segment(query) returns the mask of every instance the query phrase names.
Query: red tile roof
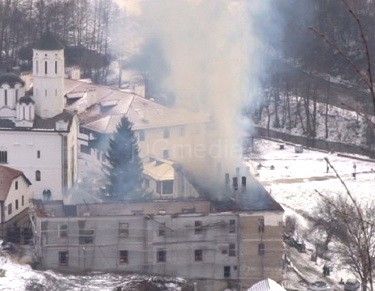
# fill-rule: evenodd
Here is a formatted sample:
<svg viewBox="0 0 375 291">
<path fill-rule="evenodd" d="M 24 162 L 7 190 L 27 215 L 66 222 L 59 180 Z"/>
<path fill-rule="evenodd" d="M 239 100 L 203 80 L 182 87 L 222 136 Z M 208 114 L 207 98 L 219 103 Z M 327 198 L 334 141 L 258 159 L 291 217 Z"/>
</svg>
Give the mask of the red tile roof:
<svg viewBox="0 0 375 291">
<path fill-rule="evenodd" d="M 0 201 L 4 201 L 6 199 L 13 181 L 20 176 L 24 176 L 23 177 L 30 186 L 31 184 L 30 182 L 21 171 L 8 167 L 4 166 L 0 166 Z"/>
</svg>

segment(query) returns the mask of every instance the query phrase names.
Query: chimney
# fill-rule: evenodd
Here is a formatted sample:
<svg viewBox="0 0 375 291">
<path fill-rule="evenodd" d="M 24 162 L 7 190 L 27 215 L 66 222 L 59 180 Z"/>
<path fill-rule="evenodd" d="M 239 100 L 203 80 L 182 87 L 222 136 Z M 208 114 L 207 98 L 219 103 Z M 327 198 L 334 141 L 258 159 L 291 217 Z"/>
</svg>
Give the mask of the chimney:
<svg viewBox="0 0 375 291">
<path fill-rule="evenodd" d="M 236 191 L 238 190 L 238 178 L 237 177 L 233 177 L 233 190 Z"/>
<path fill-rule="evenodd" d="M 243 193 L 246 189 L 246 186 L 247 180 L 245 176 L 242 176 L 241 181 L 242 189 Z"/>
<path fill-rule="evenodd" d="M 226 173 L 225 176 L 225 185 L 228 186 L 229 186 L 230 182 L 230 178 L 229 173 Z"/>
</svg>

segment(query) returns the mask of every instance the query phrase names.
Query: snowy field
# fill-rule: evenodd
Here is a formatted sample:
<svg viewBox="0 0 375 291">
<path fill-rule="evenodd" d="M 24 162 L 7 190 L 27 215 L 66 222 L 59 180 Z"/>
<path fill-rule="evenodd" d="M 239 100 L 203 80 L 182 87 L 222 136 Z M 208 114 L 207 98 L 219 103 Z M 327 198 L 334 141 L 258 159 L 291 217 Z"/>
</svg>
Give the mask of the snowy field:
<svg viewBox="0 0 375 291">
<path fill-rule="evenodd" d="M 259 139 L 255 141 L 254 151 L 249 156 L 247 163 L 254 175 L 258 178 L 271 194 L 285 209 L 285 216 L 294 216 L 299 224 L 297 228 L 297 236 L 306 243 L 307 253 L 298 253 L 296 249 L 287 247 L 288 257 L 296 271 L 286 273 L 284 285 L 293 286 L 295 290 L 308 290 L 305 282 L 295 278 L 296 272 L 308 282 L 325 281 L 336 290 L 344 290 L 338 283 L 342 279 L 354 278 L 352 274 L 339 263 L 339 258 L 332 257 L 329 263 L 332 269 L 330 278 L 322 278 L 322 267 L 327 262 L 319 258 L 316 263 L 309 260 L 314 248 L 312 244 L 308 229 L 309 222 L 304 218 L 303 214 L 311 214 L 320 198 L 316 190 L 325 195 L 345 195 L 344 188 L 331 169 L 327 172 L 327 164 L 324 158 L 328 158 L 347 185 L 358 203 L 367 203 L 374 202 L 375 192 L 375 161 L 366 157 L 354 156 L 344 157 L 337 153 L 329 153 L 321 151 L 304 149 L 303 153 L 295 153 L 295 145 Z M 280 150 L 281 143 L 285 146 L 285 150 Z M 352 175 L 355 170 L 356 174 L 356 180 Z"/>
<path fill-rule="evenodd" d="M 375 162 L 365 157 L 351 155 L 352 158 L 340 156 L 336 153 L 328 153 L 320 151 L 304 149 L 303 153 L 295 153 L 295 149 L 294 145 L 279 142 L 264 140 L 255 140 L 255 152 L 252 152 L 247 162 L 255 176 L 262 182 L 277 201 L 288 208 L 310 212 L 316 205 L 319 196 L 315 190 L 326 195 L 344 194 L 345 190 L 331 169 L 327 172 L 327 164 L 324 159 L 326 156 L 347 184 L 352 193 L 359 203 L 366 203 L 375 199 Z M 285 148 L 283 151 L 279 149 L 279 144 L 284 144 Z M 354 171 L 357 173 L 355 180 L 352 175 Z M 367 159 L 367 161 L 359 160 L 361 159 Z"/>
</svg>

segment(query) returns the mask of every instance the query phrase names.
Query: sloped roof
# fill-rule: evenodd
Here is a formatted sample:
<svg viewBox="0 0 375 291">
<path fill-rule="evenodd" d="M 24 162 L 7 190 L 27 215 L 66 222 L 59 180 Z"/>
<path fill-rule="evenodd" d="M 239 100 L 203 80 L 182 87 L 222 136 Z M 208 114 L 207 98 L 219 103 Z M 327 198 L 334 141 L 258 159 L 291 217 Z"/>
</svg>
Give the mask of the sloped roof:
<svg viewBox="0 0 375 291">
<path fill-rule="evenodd" d="M 56 36 L 49 32 L 45 32 L 37 42 L 35 46 L 35 49 L 42 50 L 60 50 L 64 48 L 64 47 L 60 41 L 58 40 Z"/>
<path fill-rule="evenodd" d="M 259 211 L 284 211 L 281 205 L 274 199 L 272 197 L 260 182 L 251 176 L 247 178 L 247 183 L 246 188 L 243 192 L 240 188 L 238 191 L 237 197 L 237 201 L 232 197 L 224 197 L 223 199 L 215 201 L 215 208 L 219 211 L 232 211 L 232 210 L 248 212 Z M 204 193 L 208 193 L 208 196 L 215 197 L 215 196 L 211 189 L 203 189 Z M 221 187 L 224 189 L 225 185 Z"/>
<path fill-rule="evenodd" d="M 90 104 L 86 111 L 82 112 L 79 116 L 80 122 L 83 127 L 101 133 L 112 134 L 115 130 L 119 122 L 124 115 L 134 124 L 133 128 L 136 130 L 151 128 L 155 128 L 177 126 L 186 124 L 207 122 L 209 119 L 208 114 L 192 112 L 186 110 L 167 107 L 132 93 L 125 92 L 105 86 L 96 85 L 76 80 L 65 80 L 65 87 L 66 94 L 76 92 L 86 92 L 95 91 L 95 100 L 88 100 Z M 82 102 L 78 102 L 70 105 L 68 108 L 74 110 L 81 106 Z M 94 98 L 88 94 L 85 98 Z"/>
<path fill-rule="evenodd" d="M 8 84 L 9 86 L 13 88 L 17 83 L 21 84 L 23 87 L 25 84 L 25 82 L 17 75 L 13 73 L 5 73 L 0 75 L 0 86 L 4 84 Z"/>
<path fill-rule="evenodd" d="M 157 181 L 174 180 L 174 170 L 173 163 L 168 161 L 155 161 L 157 160 L 146 163 L 144 163 L 143 168 L 143 173 L 149 176 L 153 179 Z"/>
<path fill-rule="evenodd" d="M 30 182 L 21 171 L 8 167 L 0 165 L 0 201 L 4 201 L 6 199 L 13 181 L 21 175 L 30 186 L 31 184 Z"/>
<path fill-rule="evenodd" d="M 269 279 L 266 279 L 257 283 L 247 290 L 250 291 L 286 291 L 284 288 L 273 280 L 268 278 Z"/>
<path fill-rule="evenodd" d="M 0 119 L 0 130 L 25 131 L 57 131 L 66 132 L 63 130 L 55 130 L 56 122 L 62 120 L 68 123 L 68 131 L 69 131 L 76 113 L 64 110 L 62 113 L 50 118 L 43 119 L 36 115 L 34 121 L 34 125 L 30 128 L 16 127 L 15 123 L 11 120 L 7 119 Z"/>
<path fill-rule="evenodd" d="M 35 104 L 34 100 L 29 96 L 24 96 L 20 98 L 19 101 L 20 104 L 24 103 L 28 105 L 28 104 L 32 103 L 30 104 Z"/>
</svg>

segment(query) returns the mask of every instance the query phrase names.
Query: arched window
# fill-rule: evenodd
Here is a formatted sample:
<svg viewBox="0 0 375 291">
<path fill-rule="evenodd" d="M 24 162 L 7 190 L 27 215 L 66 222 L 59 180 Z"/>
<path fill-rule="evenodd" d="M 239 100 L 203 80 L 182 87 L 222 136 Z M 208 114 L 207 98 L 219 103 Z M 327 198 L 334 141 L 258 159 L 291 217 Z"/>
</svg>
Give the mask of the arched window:
<svg viewBox="0 0 375 291">
<path fill-rule="evenodd" d="M 48 72 L 48 63 L 49 62 L 45 61 L 45 73 L 47 76 Z"/>
<path fill-rule="evenodd" d="M 8 104 L 8 92 L 6 88 L 4 92 L 5 93 L 4 97 L 5 97 L 4 103 L 6 107 Z"/>
<path fill-rule="evenodd" d="M 39 68 L 39 64 L 37 60 L 36 62 L 36 74 L 38 74 Z"/>
<path fill-rule="evenodd" d="M 55 74 L 57 74 L 58 70 L 58 63 L 59 62 L 55 61 Z"/>
<path fill-rule="evenodd" d="M 16 104 L 18 102 L 19 94 L 19 89 L 16 89 L 15 92 Z"/>
<path fill-rule="evenodd" d="M 38 169 L 35 173 L 35 180 L 37 181 L 41 181 L 41 173 Z"/>
<path fill-rule="evenodd" d="M 22 107 L 23 111 L 22 120 L 25 120 L 26 118 L 25 106 L 23 105 Z"/>
</svg>

